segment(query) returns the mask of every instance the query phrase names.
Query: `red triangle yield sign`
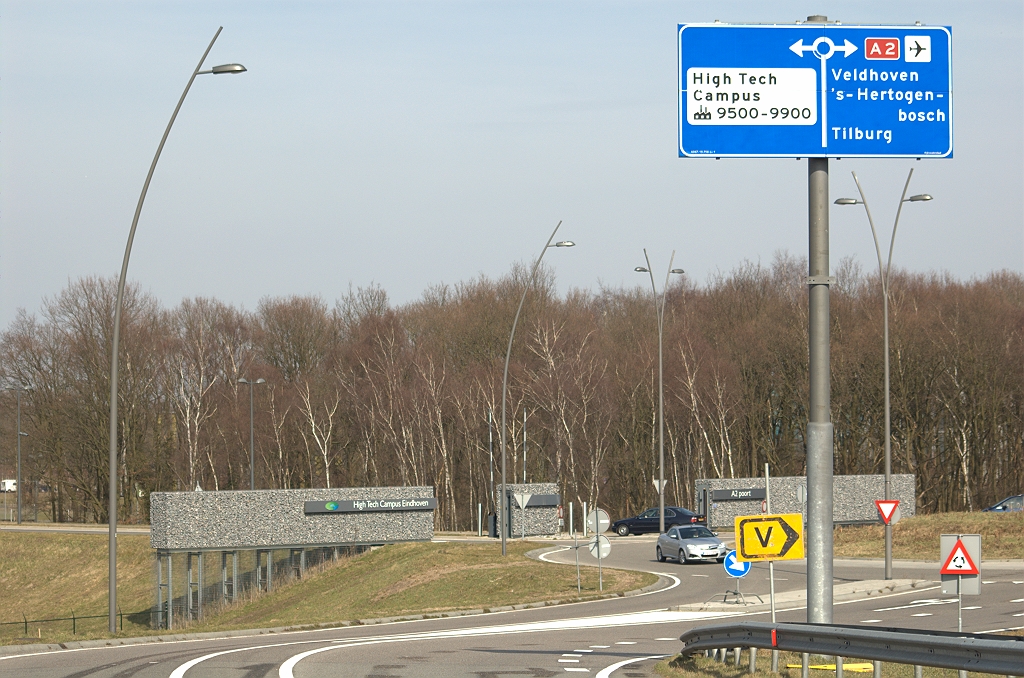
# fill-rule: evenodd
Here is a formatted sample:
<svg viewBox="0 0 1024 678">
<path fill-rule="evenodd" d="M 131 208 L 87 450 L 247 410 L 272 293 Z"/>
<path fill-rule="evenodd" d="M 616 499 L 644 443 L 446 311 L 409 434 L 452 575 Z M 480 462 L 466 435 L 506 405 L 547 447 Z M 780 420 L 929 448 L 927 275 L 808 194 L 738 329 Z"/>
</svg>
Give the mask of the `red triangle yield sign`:
<svg viewBox="0 0 1024 678">
<path fill-rule="evenodd" d="M 947 575 L 979 575 L 980 571 L 969 555 L 961 540 L 959 538 L 954 547 L 940 570 L 940 574 Z"/>
<path fill-rule="evenodd" d="M 899 504 L 899 500 L 876 500 L 875 503 L 877 509 L 884 523 L 888 525 L 895 511 Z"/>
</svg>

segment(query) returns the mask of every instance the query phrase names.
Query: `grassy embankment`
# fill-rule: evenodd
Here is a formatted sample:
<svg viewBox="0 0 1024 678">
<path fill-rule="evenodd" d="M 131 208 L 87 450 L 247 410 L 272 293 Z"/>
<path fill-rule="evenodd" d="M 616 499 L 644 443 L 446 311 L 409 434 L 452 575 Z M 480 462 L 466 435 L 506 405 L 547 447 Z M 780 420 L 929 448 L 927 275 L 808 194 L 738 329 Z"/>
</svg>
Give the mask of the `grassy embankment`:
<svg viewBox="0 0 1024 678">
<path fill-rule="evenodd" d="M 340 622 L 371 618 L 420 614 L 438 614 L 465 609 L 482 609 L 549 600 L 576 600 L 576 568 L 539 562 L 525 557 L 525 552 L 538 548 L 536 543 L 509 542 L 509 557 L 503 559 L 496 545 L 448 542 L 388 546 L 309 572 L 305 579 L 276 586 L 274 592 L 256 596 L 222 609 L 187 627 L 190 632 Z M 1 622 L 18 621 L 23 613 L 31 620 L 75 615 L 105 615 L 107 602 L 106 536 L 0 532 L 0 553 L 4 554 L 0 577 Z M 123 635 L 148 635 L 154 583 L 153 557 L 147 537 L 123 536 L 119 538 L 119 603 L 125 614 Z M 28 637 L 35 642 L 57 642 L 106 637 L 106 618 L 78 622 L 78 635 L 71 634 L 71 622 L 29 624 Z M 641 588 L 656 581 L 657 576 L 644 573 L 604 569 L 604 592 L 615 593 Z M 0 644 L 27 643 L 22 625 L 0 626 Z M 582 598 L 599 594 L 596 569 L 582 568 Z"/>
<path fill-rule="evenodd" d="M 976 512 L 922 515 L 903 519 L 893 527 L 893 557 L 897 559 L 916 560 L 939 560 L 939 534 L 982 534 L 982 559 L 1024 559 L 1024 513 L 1002 514 Z M 880 524 L 837 528 L 834 534 L 834 553 L 836 557 L 851 557 L 882 558 L 884 554 L 884 527 Z"/>
</svg>

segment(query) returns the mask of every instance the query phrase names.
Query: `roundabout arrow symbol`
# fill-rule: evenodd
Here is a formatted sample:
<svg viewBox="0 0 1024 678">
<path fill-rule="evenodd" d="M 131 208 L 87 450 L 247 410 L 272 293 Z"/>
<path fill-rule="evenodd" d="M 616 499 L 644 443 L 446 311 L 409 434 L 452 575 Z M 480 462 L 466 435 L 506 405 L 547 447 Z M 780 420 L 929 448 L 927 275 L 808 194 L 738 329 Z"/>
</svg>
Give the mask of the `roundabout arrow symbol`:
<svg viewBox="0 0 1024 678">
<path fill-rule="evenodd" d="M 808 45 L 804 45 L 802 39 L 800 39 L 791 45 L 789 49 L 794 52 L 797 56 L 802 57 L 804 52 L 809 51 L 813 51 L 815 47 Z"/>
</svg>

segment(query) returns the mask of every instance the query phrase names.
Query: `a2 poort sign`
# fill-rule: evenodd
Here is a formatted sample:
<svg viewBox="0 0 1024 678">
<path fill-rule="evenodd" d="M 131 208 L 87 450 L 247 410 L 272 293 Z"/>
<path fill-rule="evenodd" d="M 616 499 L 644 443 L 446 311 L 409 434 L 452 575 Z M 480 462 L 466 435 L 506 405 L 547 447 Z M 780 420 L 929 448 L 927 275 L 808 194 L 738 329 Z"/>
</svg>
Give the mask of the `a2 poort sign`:
<svg viewBox="0 0 1024 678">
<path fill-rule="evenodd" d="M 764 488 L 750 488 L 748 489 L 724 489 L 712 491 L 712 501 L 731 501 L 754 500 L 766 499 L 766 492 Z"/>
<path fill-rule="evenodd" d="M 389 498 L 377 499 L 343 500 L 323 502 L 304 501 L 304 511 L 305 515 L 318 514 L 403 511 L 432 510 L 437 507 L 437 500 L 433 497 L 427 498 L 403 498 L 393 499 Z"/>
</svg>

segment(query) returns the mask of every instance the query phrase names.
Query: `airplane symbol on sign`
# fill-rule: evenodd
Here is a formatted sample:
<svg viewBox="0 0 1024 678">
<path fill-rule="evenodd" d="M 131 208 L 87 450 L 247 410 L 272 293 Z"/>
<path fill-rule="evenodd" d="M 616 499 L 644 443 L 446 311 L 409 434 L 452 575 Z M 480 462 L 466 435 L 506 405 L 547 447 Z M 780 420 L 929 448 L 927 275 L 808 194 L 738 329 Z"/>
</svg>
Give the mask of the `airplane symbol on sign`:
<svg viewBox="0 0 1024 678">
<path fill-rule="evenodd" d="M 914 57 L 918 57 L 922 51 L 926 51 L 924 50 L 928 49 L 920 45 L 918 41 L 914 40 L 914 46 L 910 49 L 914 50 Z"/>
</svg>

